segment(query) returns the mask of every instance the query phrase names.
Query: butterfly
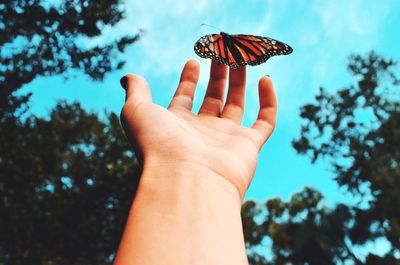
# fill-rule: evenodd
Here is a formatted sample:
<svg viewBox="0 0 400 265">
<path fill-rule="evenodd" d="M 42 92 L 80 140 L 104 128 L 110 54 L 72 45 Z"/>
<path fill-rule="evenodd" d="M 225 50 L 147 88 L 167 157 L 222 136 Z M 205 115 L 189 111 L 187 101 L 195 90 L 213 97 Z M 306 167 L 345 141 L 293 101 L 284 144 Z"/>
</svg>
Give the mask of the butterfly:
<svg viewBox="0 0 400 265">
<path fill-rule="evenodd" d="M 237 68 L 246 65 L 254 66 L 266 62 L 270 57 L 278 55 L 285 55 L 290 54 L 293 50 L 289 45 L 274 39 L 265 37 L 240 34 L 234 35 L 230 35 L 222 31 L 220 34 L 212 34 L 201 37 L 194 45 L 194 50 L 197 55 L 203 58 L 210 58 L 233 68 Z"/>
</svg>

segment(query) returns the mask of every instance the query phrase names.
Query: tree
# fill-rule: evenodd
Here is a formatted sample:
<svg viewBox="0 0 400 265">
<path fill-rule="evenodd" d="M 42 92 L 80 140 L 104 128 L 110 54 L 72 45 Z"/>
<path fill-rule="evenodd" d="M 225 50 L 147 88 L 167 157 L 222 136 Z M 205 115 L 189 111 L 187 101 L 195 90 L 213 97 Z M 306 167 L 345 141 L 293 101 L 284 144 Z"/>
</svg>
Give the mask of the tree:
<svg viewBox="0 0 400 265">
<path fill-rule="evenodd" d="M 30 96 L 14 93 L 20 88 L 40 76 L 63 75 L 67 78 L 73 69 L 82 71 L 95 80 L 102 80 L 108 72 L 121 68 L 125 62 L 117 57 L 129 45 L 138 40 L 140 32 L 134 36 L 123 36 L 105 45 L 86 47 L 79 45 L 83 40 L 100 36 L 103 28 L 117 24 L 123 17 L 122 5 L 120 0 L 94 1 L 78 0 L 49 2 L 40 0 L 20 1 L 5 0 L 0 3 L 0 209 L 0 264 L 110 264 L 112 256 L 116 249 L 138 181 L 139 167 L 133 154 L 124 137 L 118 118 L 115 114 L 107 114 L 107 121 L 100 120 L 96 114 L 86 112 L 77 103 L 68 105 L 64 102 L 59 103 L 47 119 L 22 114 L 28 114 Z"/>
<path fill-rule="evenodd" d="M 12 115 L 18 106 L 27 101 L 30 95 L 13 97 L 13 92 L 38 77 L 63 74 L 66 78 L 72 69 L 81 70 L 95 80 L 102 80 L 107 72 L 122 68 L 124 61 L 118 59 L 118 54 L 124 51 L 126 47 L 139 39 L 140 32 L 134 36 L 123 36 L 105 45 L 99 45 L 92 47 L 85 47 L 79 44 L 84 40 L 100 36 L 104 27 L 116 25 L 123 17 L 123 7 L 120 0 L 94 1 L 83 0 L 57 1 L 52 5 L 49 1 L 37 0 L 24 1 L 12 0 L 3 0 L 0 4 L 0 45 L 1 49 L 0 58 L 0 112 L 3 116 Z"/>
<path fill-rule="evenodd" d="M 1 175 L 0 190 L 1 194 L 0 233 L 1 237 L 0 254 L 0 264 L 110 264 L 112 256 L 116 249 L 137 184 L 139 171 L 134 155 L 123 134 L 118 117 L 114 114 L 108 114 L 108 122 L 103 122 L 98 119 L 96 114 L 86 112 L 77 103 L 69 105 L 61 101 L 52 111 L 48 120 L 31 116 L 24 122 L 4 124 L 0 127 L 0 150 L 8 150 L 0 154 L 0 169 Z"/>
<path fill-rule="evenodd" d="M 400 251 L 400 179 L 400 149 L 400 111 L 398 87 L 400 83 L 394 72 L 395 62 L 371 52 L 365 58 L 361 56 L 352 56 L 348 67 L 350 71 L 356 78 L 357 83 L 341 90 L 331 96 L 322 87 L 315 103 L 306 105 L 302 108 L 301 115 L 305 122 L 300 139 L 293 142 L 294 146 L 299 153 L 309 153 L 314 161 L 321 157 L 329 158 L 337 176 L 336 179 L 339 185 L 347 188 L 352 193 L 362 197 L 360 203 L 365 203 L 367 207 L 361 205 L 353 209 L 354 224 L 351 228 L 349 236 L 353 244 L 362 245 L 369 241 L 383 237 L 391 243 L 391 249 L 387 255 L 393 258 L 396 251 Z"/>
<path fill-rule="evenodd" d="M 95 1 L 79 0 L 63 1 L 59 4 L 51 4 L 47 1 L 37 0 L 26 1 L 4 0 L 0 5 L 0 44 L 2 51 L 0 66 L 2 73 L 0 81 L 2 85 L 7 91 L 14 90 L 31 81 L 38 76 L 45 76 L 65 73 L 71 69 L 81 69 L 92 78 L 100 81 L 106 73 L 123 67 L 124 61 L 116 59 L 117 54 L 124 51 L 127 46 L 138 40 L 139 34 L 132 36 L 124 36 L 105 45 L 86 48 L 78 44 L 84 39 L 89 39 L 101 35 L 102 29 L 106 26 L 115 26 L 123 17 L 123 7 L 120 0 Z"/>
<path fill-rule="evenodd" d="M 323 195 L 319 192 L 311 188 L 306 188 L 302 191 L 294 194 L 288 202 L 284 202 L 278 198 L 270 199 L 264 204 L 256 204 L 250 201 L 245 203 L 243 216 L 246 242 L 248 242 L 249 258 L 250 264 L 255 265 L 280 264 L 308 264 L 312 265 L 323 264 L 341 264 L 340 261 L 345 261 L 357 259 L 353 254 L 346 241 L 346 237 L 351 216 L 349 207 L 343 204 L 339 204 L 333 209 L 324 208 Z M 266 251 L 259 248 L 265 239 L 269 239 L 270 243 L 264 244 L 263 248 L 271 249 L 271 254 L 267 256 L 259 254 Z M 248 224 L 252 222 L 256 223 L 252 227 Z M 255 241 L 251 239 L 258 238 L 259 240 Z M 258 214 L 247 214 L 250 212 Z"/>
<path fill-rule="evenodd" d="M 248 203 L 248 208 L 244 207 L 244 226 L 255 232 L 247 232 L 246 237 L 251 249 L 257 249 L 257 244 L 268 238 L 272 240 L 272 257 L 261 259 L 250 250 L 250 259 L 255 260 L 254 264 L 400 264 L 399 252 L 400 248 L 400 159 L 400 111 L 398 87 L 400 83 L 394 72 L 395 62 L 371 52 L 364 57 L 358 55 L 350 57 L 348 68 L 356 80 L 356 83 L 332 93 L 328 93 L 325 89 L 321 88 L 314 102 L 302 107 L 300 116 L 303 120 L 300 138 L 293 141 L 293 145 L 298 153 L 309 155 L 313 162 L 321 158 L 329 162 L 339 185 L 348 189 L 359 201 L 354 205 L 339 204 L 331 210 L 322 206 L 322 193 L 307 188 L 303 191 L 294 195 L 289 202 L 283 202 L 279 199 L 271 199 L 263 206 Z M 362 247 L 378 239 L 386 239 L 390 244 L 390 250 L 382 256 L 370 254 L 365 258 L 355 255 L 354 247 Z"/>
</svg>

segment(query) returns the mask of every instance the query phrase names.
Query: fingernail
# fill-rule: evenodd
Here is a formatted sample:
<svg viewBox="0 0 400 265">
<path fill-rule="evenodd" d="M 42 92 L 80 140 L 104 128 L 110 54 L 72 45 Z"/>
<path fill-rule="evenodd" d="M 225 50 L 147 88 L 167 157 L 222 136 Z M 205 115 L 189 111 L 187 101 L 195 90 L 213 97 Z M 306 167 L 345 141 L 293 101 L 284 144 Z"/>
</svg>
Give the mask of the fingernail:
<svg viewBox="0 0 400 265">
<path fill-rule="evenodd" d="M 127 79 L 125 75 L 124 77 L 121 78 L 120 81 L 121 86 L 126 90 L 127 83 Z"/>
</svg>

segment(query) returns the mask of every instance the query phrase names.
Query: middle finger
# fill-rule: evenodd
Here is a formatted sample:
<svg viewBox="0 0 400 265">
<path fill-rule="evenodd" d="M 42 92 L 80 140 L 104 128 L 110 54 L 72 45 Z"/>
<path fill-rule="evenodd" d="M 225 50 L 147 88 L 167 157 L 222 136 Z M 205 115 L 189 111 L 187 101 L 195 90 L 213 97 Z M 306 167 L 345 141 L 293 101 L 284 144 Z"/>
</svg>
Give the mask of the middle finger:
<svg viewBox="0 0 400 265">
<path fill-rule="evenodd" d="M 210 78 L 204 99 L 199 111 L 199 115 L 200 114 L 215 116 L 220 116 L 221 112 L 224 102 L 224 95 L 227 73 L 227 65 L 221 64 L 216 61 L 212 60 L 210 72 Z"/>
<path fill-rule="evenodd" d="M 241 124 L 244 112 L 245 93 L 246 75 L 246 68 L 247 67 L 243 66 L 237 69 L 230 68 L 229 77 L 229 88 L 226 103 L 223 110 L 221 117 L 233 120 L 236 124 Z"/>
</svg>

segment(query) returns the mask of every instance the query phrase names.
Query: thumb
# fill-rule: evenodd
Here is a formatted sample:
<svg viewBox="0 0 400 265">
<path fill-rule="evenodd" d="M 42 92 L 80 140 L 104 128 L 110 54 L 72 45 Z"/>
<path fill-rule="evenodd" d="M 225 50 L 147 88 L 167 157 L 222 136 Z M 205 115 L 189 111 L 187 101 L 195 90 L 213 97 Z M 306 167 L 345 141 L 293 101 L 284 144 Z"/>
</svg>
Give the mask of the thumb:
<svg viewBox="0 0 400 265">
<path fill-rule="evenodd" d="M 142 103 L 151 103 L 152 101 L 150 90 L 148 85 L 146 81 L 141 76 L 130 74 L 128 74 L 120 79 L 121 86 L 126 90 L 125 104 L 122 109 L 120 117 L 121 124 L 124 129 L 126 135 L 134 150 L 141 165 L 143 164 L 143 154 L 137 140 L 138 131 L 139 133 L 140 121 L 144 120 L 137 117 L 132 118 L 132 112 L 136 107 Z"/>
<path fill-rule="evenodd" d="M 149 87 L 145 79 L 137 75 L 131 74 L 127 74 L 127 75 L 121 78 L 120 83 L 122 87 L 126 90 L 126 95 L 125 102 L 132 102 L 135 106 L 137 103 L 146 102 L 152 102 L 152 99 Z"/>
</svg>

